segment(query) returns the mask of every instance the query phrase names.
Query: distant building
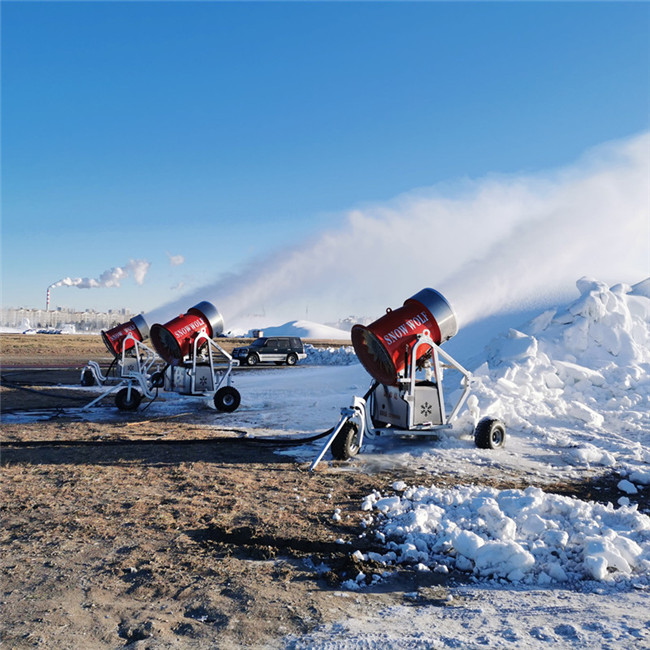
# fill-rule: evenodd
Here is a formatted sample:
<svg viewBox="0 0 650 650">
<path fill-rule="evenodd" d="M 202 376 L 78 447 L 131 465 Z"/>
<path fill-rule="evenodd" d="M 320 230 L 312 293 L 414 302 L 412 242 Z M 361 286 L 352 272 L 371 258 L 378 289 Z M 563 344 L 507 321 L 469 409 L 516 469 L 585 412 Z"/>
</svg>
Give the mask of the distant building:
<svg viewBox="0 0 650 650">
<path fill-rule="evenodd" d="M 21 328 L 27 319 L 33 329 L 62 329 L 67 326 L 73 325 L 77 333 L 92 333 L 111 328 L 130 319 L 134 314 L 123 308 L 101 312 L 90 310 L 79 312 L 73 309 L 59 307 L 55 310 L 32 309 L 28 308 L 3 307 L 0 311 L 0 327 Z"/>
</svg>

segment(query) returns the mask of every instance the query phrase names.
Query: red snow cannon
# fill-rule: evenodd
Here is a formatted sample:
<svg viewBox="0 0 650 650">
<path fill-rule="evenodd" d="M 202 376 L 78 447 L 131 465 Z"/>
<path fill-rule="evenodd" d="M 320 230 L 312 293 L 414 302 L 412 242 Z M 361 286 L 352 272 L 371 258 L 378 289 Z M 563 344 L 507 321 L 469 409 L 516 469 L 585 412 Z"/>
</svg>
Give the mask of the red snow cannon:
<svg viewBox="0 0 650 650">
<path fill-rule="evenodd" d="M 431 338 L 438 345 L 448 340 L 458 332 L 456 316 L 446 299 L 438 292 L 430 288 L 425 288 L 404 302 L 403 307 L 393 310 L 388 308 L 386 314 L 368 326 L 357 324 L 353 326 L 351 333 L 352 344 L 360 361 L 369 374 L 382 385 L 398 385 L 398 375 L 405 367 L 413 345 L 417 340 L 418 334 L 428 331 Z M 421 346 L 421 354 L 418 358 L 428 353 L 429 346 Z"/>
<path fill-rule="evenodd" d="M 134 339 L 141 342 L 149 337 L 149 327 L 145 319 L 142 315 L 136 315 L 129 321 L 106 331 L 100 331 L 103 341 L 110 353 L 117 357 L 121 355 L 123 351 L 127 351 L 135 346 Z M 133 337 L 125 340 L 130 333 Z"/>
<path fill-rule="evenodd" d="M 152 343 L 157 352 L 165 361 L 174 366 L 179 365 L 185 357 L 192 353 L 194 341 L 199 333 L 205 333 L 210 339 L 223 331 L 224 321 L 216 307 L 209 302 L 203 301 L 194 306 L 185 313 L 164 324 L 154 324 L 151 328 L 151 335 Z M 200 346 L 206 345 L 204 340 Z"/>
</svg>

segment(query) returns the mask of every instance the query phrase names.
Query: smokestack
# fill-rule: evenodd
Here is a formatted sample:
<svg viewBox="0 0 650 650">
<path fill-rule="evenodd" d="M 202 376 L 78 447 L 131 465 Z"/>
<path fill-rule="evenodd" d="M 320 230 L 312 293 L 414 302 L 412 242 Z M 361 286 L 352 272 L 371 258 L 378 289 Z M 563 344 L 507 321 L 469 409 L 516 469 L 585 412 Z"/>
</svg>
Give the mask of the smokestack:
<svg viewBox="0 0 650 650">
<path fill-rule="evenodd" d="M 49 311 L 50 301 L 50 287 L 47 288 L 46 297 L 46 311 Z"/>
</svg>

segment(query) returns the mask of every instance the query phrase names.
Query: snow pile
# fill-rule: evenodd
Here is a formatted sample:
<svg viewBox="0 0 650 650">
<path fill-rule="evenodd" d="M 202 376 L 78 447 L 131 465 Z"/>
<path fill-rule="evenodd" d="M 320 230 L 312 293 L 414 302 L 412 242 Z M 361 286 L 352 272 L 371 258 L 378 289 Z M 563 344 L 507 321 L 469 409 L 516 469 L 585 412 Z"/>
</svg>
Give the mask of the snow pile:
<svg viewBox="0 0 650 650">
<path fill-rule="evenodd" d="M 294 320 L 279 326 L 261 328 L 263 332 L 263 336 L 292 336 L 315 340 L 333 340 L 350 341 L 350 333 L 333 327 L 305 320 Z"/>
<path fill-rule="evenodd" d="M 318 348 L 310 344 L 305 344 L 304 347 L 307 358 L 301 363 L 315 365 L 350 365 L 355 363 L 359 363 L 353 348 L 349 346 Z"/>
<path fill-rule="evenodd" d="M 577 283 L 581 296 L 568 307 L 543 313 L 521 330 L 511 329 L 508 334 L 493 341 L 487 349 L 487 360 L 475 371 L 472 385 L 473 395 L 468 402 L 471 411 L 502 418 L 513 429 L 527 433 L 552 446 L 570 449 L 568 461 L 577 465 L 593 464 L 617 468 L 622 472 L 633 473 L 637 482 L 650 484 L 650 452 L 647 448 L 647 437 L 650 427 L 650 279 L 632 287 L 620 284 L 610 288 L 600 282 L 584 278 Z"/>
<path fill-rule="evenodd" d="M 529 585 L 541 585 L 586 579 L 613 582 L 633 578 L 640 584 L 650 585 L 650 518 L 629 506 L 617 508 L 546 493 L 538 488 L 499 491 L 491 488 L 474 486 L 449 489 L 415 487 L 406 489 L 401 496 L 382 497 L 377 491 L 365 498 L 361 509 L 374 511 L 378 526 L 376 535 L 389 551 L 384 555 L 372 553 L 362 558 L 388 563 L 405 563 L 415 565 L 420 569 L 445 573 L 452 569 L 471 572 L 478 577 L 502 578 Z M 404 485 L 394 484 L 393 488 L 402 489 Z"/>
</svg>

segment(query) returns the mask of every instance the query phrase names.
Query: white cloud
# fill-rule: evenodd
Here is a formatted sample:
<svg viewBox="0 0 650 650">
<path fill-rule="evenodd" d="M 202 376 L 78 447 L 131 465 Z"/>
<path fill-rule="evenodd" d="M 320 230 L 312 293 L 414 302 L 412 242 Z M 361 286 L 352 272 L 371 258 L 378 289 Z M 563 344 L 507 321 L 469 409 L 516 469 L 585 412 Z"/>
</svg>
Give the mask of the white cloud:
<svg viewBox="0 0 650 650">
<path fill-rule="evenodd" d="M 182 255 L 173 255 L 168 252 L 167 251 L 167 255 L 169 259 L 171 267 L 172 266 L 177 266 L 182 265 L 185 261 L 185 257 Z"/>
</svg>

